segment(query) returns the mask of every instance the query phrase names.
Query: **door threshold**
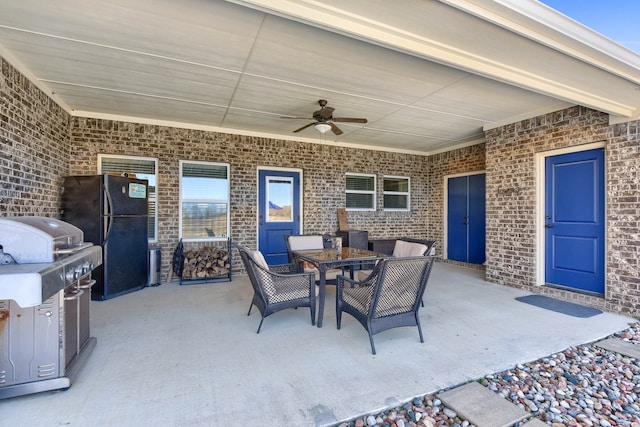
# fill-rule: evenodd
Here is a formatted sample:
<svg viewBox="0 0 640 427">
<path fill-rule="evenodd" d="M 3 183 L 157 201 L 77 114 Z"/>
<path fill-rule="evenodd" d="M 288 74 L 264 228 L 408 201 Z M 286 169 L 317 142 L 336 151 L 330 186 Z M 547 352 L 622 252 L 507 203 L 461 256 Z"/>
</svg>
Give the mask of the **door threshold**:
<svg viewBox="0 0 640 427">
<path fill-rule="evenodd" d="M 549 283 L 545 283 L 543 286 L 548 288 L 560 290 L 569 292 L 588 296 L 598 298 L 604 299 L 605 295 L 602 293 L 595 292 L 583 290 L 578 289 L 567 286 Z"/>
</svg>

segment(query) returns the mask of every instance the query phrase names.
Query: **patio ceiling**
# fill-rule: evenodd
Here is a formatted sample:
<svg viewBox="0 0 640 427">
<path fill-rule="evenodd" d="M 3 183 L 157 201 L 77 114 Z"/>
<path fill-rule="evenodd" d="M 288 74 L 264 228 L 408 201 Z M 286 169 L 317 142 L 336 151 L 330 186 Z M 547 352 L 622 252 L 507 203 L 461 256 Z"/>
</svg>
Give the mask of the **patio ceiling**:
<svg viewBox="0 0 640 427">
<path fill-rule="evenodd" d="M 487 129 L 578 104 L 611 114 L 613 123 L 640 117 L 640 57 L 534 0 L 406 0 L 400 3 L 365 0 L 246 0 L 228 1 L 214 0 L 112 0 L 108 2 L 96 0 L 5 0 L 0 3 L 0 54 L 73 115 L 180 126 L 234 133 L 427 154 L 481 142 Z M 310 127 L 296 134 L 292 131 L 310 122 L 281 118 L 286 116 L 311 117 L 319 99 L 327 99 L 338 117 L 367 117 L 368 124 L 339 123 L 343 135 L 321 134 Z"/>
</svg>

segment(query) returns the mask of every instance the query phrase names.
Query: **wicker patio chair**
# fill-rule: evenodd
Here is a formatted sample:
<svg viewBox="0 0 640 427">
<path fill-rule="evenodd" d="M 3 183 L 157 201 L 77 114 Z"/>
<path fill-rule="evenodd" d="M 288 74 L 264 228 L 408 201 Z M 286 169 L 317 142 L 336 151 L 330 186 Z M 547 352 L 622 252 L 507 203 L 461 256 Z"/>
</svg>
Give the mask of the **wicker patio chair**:
<svg viewBox="0 0 640 427">
<path fill-rule="evenodd" d="M 406 326 L 417 326 L 420 338 L 420 342 L 424 342 L 418 313 L 435 258 L 431 256 L 416 256 L 418 257 L 386 258 L 379 262 L 365 281 L 356 281 L 342 275 L 337 277 L 337 299 L 336 305 L 337 329 L 341 329 L 342 312 L 350 313 L 368 331 L 372 353 L 376 354 L 373 338 L 375 334 L 392 328 Z"/>
<path fill-rule="evenodd" d="M 289 263 L 297 263 L 292 251 L 301 250 L 322 249 L 327 248 L 327 241 L 322 234 L 309 234 L 307 235 L 285 235 L 284 237 L 288 254 Z M 336 284 L 336 276 L 343 273 L 343 269 L 331 269 L 326 272 L 326 284 Z M 314 267 L 300 263 L 296 265 L 299 272 L 309 272 L 314 273 L 316 283 L 319 279 L 319 271 Z"/>
<path fill-rule="evenodd" d="M 270 315 L 284 309 L 290 308 L 309 307 L 311 312 L 311 323 L 315 326 L 316 294 L 316 288 L 313 273 L 295 273 L 295 265 L 289 264 L 268 266 L 261 252 L 237 245 L 242 260 L 249 276 L 254 292 L 253 298 L 247 315 L 250 315 L 254 305 L 258 308 L 262 316 L 257 332 L 259 334 L 264 319 Z"/>
</svg>

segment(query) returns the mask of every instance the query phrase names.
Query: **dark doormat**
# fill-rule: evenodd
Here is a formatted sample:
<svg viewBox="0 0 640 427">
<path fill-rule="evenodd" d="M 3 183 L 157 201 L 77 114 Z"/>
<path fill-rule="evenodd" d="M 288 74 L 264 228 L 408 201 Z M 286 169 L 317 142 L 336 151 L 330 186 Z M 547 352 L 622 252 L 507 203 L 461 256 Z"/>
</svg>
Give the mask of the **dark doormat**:
<svg viewBox="0 0 640 427">
<path fill-rule="evenodd" d="M 594 308 L 585 306 L 552 298 L 547 296 L 537 295 L 530 295 L 526 296 L 514 298 L 518 301 L 536 306 L 545 309 L 575 317 L 586 318 L 594 316 L 602 313 L 602 311 Z"/>
</svg>

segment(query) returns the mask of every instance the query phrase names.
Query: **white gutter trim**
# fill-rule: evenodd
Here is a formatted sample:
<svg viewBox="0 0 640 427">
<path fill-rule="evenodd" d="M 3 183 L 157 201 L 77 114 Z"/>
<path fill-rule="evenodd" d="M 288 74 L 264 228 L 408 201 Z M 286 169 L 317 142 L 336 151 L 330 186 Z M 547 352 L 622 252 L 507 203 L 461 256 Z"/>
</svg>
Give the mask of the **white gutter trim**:
<svg viewBox="0 0 640 427">
<path fill-rule="evenodd" d="M 506 0 L 438 0 L 466 12 L 563 53 L 640 85 L 640 54 L 632 51 L 573 19 L 538 1 Z M 606 56 L 606 60 L 599 59 L 594 56 L 594 52 Z M 572 43 L 568 43 L 558 37 L 560 34 L 563 39 L 569 38 Z M 505 9 L 513 13 L 508 16 Z"/>
</svg>

